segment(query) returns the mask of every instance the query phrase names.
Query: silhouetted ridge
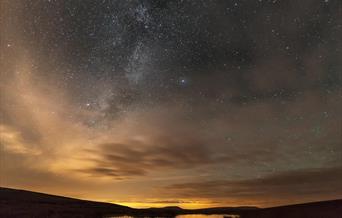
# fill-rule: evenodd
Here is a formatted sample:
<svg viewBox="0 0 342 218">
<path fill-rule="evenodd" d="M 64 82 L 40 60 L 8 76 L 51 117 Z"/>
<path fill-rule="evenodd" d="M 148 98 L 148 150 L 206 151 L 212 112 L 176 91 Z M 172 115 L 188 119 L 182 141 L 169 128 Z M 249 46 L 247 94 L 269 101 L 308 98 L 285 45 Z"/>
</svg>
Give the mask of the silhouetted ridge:
<svg viewBox="0 0 342 218">
<path fill-rule="evenodd" d="M 91 201 L 84 200 L 35 192 L 0 187 L 0 217 L 3 218 L 29 217 L 27 218 L 63 217 L 83 218 L 128 215 L 132 216 L 171 217 L 182 214 L 236 214 L 241 216 L 241 218 L 339 218 L 342 213 L 342 200 L 336 200 L 292 205 L 261 209 L 256 207 L 247 206 L 237 207 L 222 207 L 198 209 L 185 209 L 175 206 L 171 206 L 160 208 L 136 209 L 125 206 L 115 204 Z"/>
</svg>

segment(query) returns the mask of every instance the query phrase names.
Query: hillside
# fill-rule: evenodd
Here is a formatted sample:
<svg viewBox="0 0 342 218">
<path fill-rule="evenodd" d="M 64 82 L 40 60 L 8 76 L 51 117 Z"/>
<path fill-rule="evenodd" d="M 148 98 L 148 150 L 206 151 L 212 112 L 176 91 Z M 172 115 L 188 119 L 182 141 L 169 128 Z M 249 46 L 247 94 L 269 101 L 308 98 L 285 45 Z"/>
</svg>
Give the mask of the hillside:
<svg viewBox="0 0 342 218">
<path fill-rule="evenodd" d="M 252 211 L 246 211 L 241 214 L 243 218 L 342 218 L 342 200 L 336 200 L 317 202 L 308 203 L 283 206 L 262 209 L 251 212 Z"/>
<path fill-rule="evenodd" d="M 83 218 L 126 215 L 137 216 L 146 216 L 171 217 L 182 214 L 238 214 L 243 218 L 340 218 L 342 213 L 342 200 L 338 200 L 318 202 L 259 209 L 255 207 L 223 207 L 188 210 L 172 206 L 161 208 L 136 209 L 120 205 L 108 203 L 89 201 L 35 192 L 6 188 L 0 188 L 0 218 L 12 218 L 20 217 L 37 218 L 50 217 L 55 218 L 59 217 L 64 218 L 70 217 Z"/>
<path fill-rule="evenodd" d="M 134 209 L 124 206 L 114 204 L 97 202 L 81 200 L 70 198 L 46 194 L 28 191 L 5 188 L 0 188 L 0 217 L 40 217 L 77 217 L 81 218 L 92 217 L 101 217 L 107 214 L 123 214 L 132 213 Z"/>
</svg>

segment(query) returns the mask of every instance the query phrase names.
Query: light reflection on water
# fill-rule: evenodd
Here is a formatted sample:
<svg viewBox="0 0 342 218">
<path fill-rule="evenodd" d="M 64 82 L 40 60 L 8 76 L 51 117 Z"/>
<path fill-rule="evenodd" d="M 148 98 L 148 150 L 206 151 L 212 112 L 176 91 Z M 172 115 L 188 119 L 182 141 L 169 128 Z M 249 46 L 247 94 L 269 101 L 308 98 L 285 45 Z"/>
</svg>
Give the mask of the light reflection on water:
<svg viewBox="0 0 342 218">
<path fill-rule="evenodd" d="M 237 218 L 241 217 L 239 215 L 227 214 L 215 214 L 211 215 L 199 214 L 190 214 L 186 215 L 178 215 L 174 218 Z M 114 216 L 110 217 L 107 218 L 137 218 L 137 217 L 131 216 Z M 139 217 L 140 218 L 151 218 L 147 216 L 143 217 Z M 164 218 L 162 217 L 152 217 L 155 218 Z"/>
<path fill-rule="evenodd" d="M 223 214 L 206 215 L 204 214 L 193 214 L 189 215 L 179 215 L 175 217 L 178 218 L 238 218 L 241 216 L 237 215 Z"/>
</svg>

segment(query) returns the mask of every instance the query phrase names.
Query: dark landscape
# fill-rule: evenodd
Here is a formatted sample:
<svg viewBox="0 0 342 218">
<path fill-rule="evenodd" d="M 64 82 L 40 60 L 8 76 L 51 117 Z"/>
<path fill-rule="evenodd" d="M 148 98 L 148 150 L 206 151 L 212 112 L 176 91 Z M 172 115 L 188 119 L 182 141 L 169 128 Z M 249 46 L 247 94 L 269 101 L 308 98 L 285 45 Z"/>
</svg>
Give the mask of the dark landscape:
<svg viewBox="0 0 342 218">
<path fill-rule="evenodd" d="M 340 218 L 342 213 L 342 199 L 336 200 L 309 203 L 268 208 L 246 207 L 223 207 L 199 209 L 183 209 L 179 207 L 150 208 L 146 209 L 137 209 L 115 204 L 83 200 L 28 191 L 6 188 L 0 188 L 0 217 L 4 218 L 17 217 L 33 217 L 37 218 L 44 217 L 77 217 L 81 218 L 119 216 L 125 215 L 139 217 L 172 217 L 184 214 L 233 214 L 240 215 L 241 218 L 321 218 Z"/>
</svg>

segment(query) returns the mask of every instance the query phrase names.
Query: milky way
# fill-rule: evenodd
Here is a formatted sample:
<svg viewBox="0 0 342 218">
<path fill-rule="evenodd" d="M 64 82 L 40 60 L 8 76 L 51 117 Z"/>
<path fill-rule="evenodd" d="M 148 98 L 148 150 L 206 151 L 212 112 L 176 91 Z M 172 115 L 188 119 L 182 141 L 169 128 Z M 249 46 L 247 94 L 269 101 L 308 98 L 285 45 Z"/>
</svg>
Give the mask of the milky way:
<svg viewBox="0 0 342 218">
<path fill-rule="evenodd" d="M 0 107 L 1 119 L 1 186 L 20 188 L 89 199 L 116 202 L 132 206 L 152 206 L 175 205 L 190 207 L 233 205 L 248 205 L 267 206 L 301 202 L 342 198 L 342 161 L 341 28 L 341 2 L 337 0 L 271 1 L 262 0 L 254 1 L 176 1 L 42 0 L 1 0 L 1 103 Z"/>
</svg>

